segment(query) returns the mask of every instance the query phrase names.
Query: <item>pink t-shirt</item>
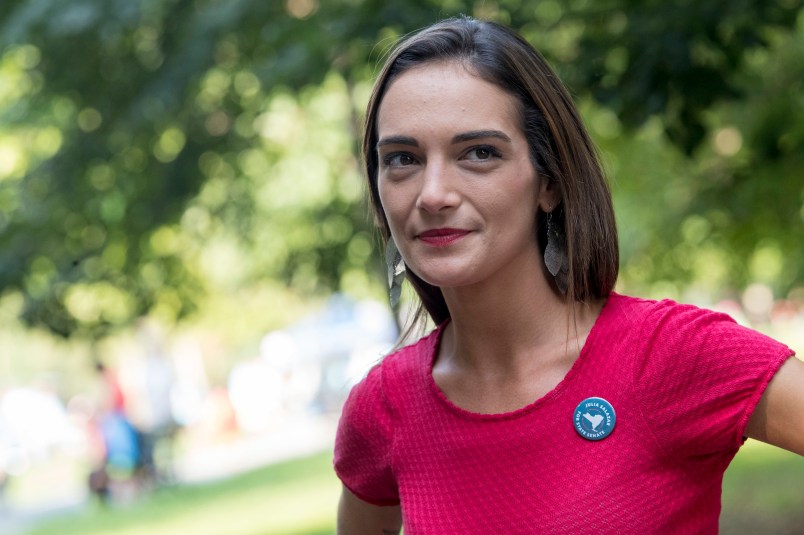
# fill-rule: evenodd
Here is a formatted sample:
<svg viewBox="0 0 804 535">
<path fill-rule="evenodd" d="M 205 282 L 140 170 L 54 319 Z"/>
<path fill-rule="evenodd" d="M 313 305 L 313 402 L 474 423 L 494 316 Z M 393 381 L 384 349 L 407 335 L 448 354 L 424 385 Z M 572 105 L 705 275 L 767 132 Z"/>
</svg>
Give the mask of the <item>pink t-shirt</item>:
<svg viewBox="0 0 804 535">
<path fill-rule="evenodd" d="M 632 533 L 717 533 L 723 473 L 742 443 L 748 419 L 772 376 L 793 352 L 787 346 L 737 324 L 726 315 L 669 301 L 656 302 L 612 294 L 601 312 L 576 363 L 555 389 L 533 403 L 511 413 L 487 415 L 466 411 L 449 402 L 432 379 L 432 367 L 443 327 L 382 360 L 352 391 L 344 407 L 335 444 L 335 470 L 347 488 L 363 500 L 376 505 L 401 505 L 406 535 L 437 534 Z M 617 415 L 614 429 L 603 440 L 590 441 L 575 431 L 574 414 L 580 402 L 593 396 L 608 400 Z"/>
</svg>

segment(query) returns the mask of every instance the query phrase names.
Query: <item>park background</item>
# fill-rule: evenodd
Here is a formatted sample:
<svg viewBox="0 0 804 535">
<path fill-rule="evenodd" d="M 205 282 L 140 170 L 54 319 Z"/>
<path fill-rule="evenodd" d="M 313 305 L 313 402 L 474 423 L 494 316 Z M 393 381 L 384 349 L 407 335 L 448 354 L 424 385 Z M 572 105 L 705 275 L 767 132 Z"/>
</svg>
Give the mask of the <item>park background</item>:
<svg viewBox="0 0 804 535">
<path fill-rule="evenodd" d="M 364 198 L 358 151 L 362 114 L 382 57 L 398 38 L 438 19 L 460 13 L 503 22 L 517 29 L 547 57 L 574 95 L 611 179 L 621 241 L 620 292 L 685 301 L 724 311 L 804 353 L 804 11 L 800 0 L 541 0 L 4 0 L 0 5 L 0 533 L 332 534 L 339 485 L 331 471 L 331 442 L 340 404 L 349 387 L 393 342 L 399 320 L 388 309 L 384 267 Z M 804 528 L 804 459 L 749 441 L 725 476 L 723 533 L 800 533 Z M 96 457 L 89 428 L 110 402 L 108 374 L 114 374 L 131 420 L 145 428 L 167 407 L 173 423 L 170 445 L 155 449 L 159 477 L 142 486 L 124 468 L 112 473 L 112 495 L 105 506 L 88 492 L 87 481 Z"/>
</svg>

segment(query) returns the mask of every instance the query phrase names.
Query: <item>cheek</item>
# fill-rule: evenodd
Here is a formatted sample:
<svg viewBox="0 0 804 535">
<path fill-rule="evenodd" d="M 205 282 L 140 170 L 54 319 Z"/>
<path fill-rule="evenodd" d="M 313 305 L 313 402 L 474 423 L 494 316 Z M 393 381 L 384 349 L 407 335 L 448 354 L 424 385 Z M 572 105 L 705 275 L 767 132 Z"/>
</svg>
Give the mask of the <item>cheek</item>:
<svg viewBox="0 0 804 535">
<path fill-rule="evenodd" d="M 486 198 L 487 206 L 498 213 L 508 217 L 515 218 L 519 217 L 523 212 L 531 212 L 535 215 L 538 205 L 538 197 L 534 182 L 527 180 L 522 180 L 518 179 L 513 181 L 509 181 L 506 187 L 496 187 L 486 194 Z"/>
<path fill-rule="evenodd" d="M 411 188 L 403 185 L 386 180 L 379 179 L 378 184 L 378 190 L 380 201 L 384 211 L 390 217 L 391 214 L 403 215 L 409 211 L 412 203 L 415 203 L 415 199 L 412 194 Z"/>
<path fill-rule="evenodd" d="M 400 213 L 401 211 L 399 195 L 395 195 L 387 184 L 383 185 L 383 181 L 378 181 L 378 192 L 382 211 L 388 224 L 391 229 L 397 229 L 400 224 Z"/>
<path fill-rule="evenodd" d="M 499 198 L 496 209 L 501 218 L 505 220 L 507 225 L 511 227 L 523 229 L 535 235 L 536 229 L 536 220 L 538 208 L 538 199 L 533 187 L 526 185 L 521 188 L 512 188 L 504 194 L 504 198 Z"/>
<path fill-rule="evenodd" d="M 389 213 L 392 209 L 392 201 L 388 188 L 383 186 L 383 182 L 378 180 L 377 189 L 382 211 L 386 214 L 386 218 L 389 218 Z"/>
</svg>

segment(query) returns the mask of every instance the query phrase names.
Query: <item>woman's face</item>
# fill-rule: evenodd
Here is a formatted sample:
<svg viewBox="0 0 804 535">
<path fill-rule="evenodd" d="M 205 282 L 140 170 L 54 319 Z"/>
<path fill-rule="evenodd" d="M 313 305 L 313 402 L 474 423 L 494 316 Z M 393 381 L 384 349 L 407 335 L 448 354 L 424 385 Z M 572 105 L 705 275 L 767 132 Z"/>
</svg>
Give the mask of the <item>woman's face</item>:
<svg viewBox="0 0 804 535">
<path fill-rule="evenodd" d="M 541 269 L 535 229 L 537 209 L 550 210 L 555 200 L 547 180 L 538 177 L 531 160 L 516 99 L 498 87 L 472 74 L 459 63 L 432 63 L 411 69 L 394 80 L 387 90 L 377 113 L 378 188 L 381 202 L 393 237 L 408 266 L 426 282 L 443 288 L 469 285 Z"/>
</svg>

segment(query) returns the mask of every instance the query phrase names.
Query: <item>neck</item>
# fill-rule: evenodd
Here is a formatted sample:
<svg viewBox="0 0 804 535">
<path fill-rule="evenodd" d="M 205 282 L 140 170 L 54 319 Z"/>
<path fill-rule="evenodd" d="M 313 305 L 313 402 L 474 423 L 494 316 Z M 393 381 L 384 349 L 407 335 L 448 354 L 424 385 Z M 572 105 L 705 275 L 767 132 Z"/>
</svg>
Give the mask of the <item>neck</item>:
<svg viewBox="0 0 804 535">
<path fill-rule="evenodd" d="M 458 367 L 500 372 L 511 372 L 534 365 L 534 358 L 545 361 L 576 359 L 600 308 L 599 303 L 588 306 L 577 303 L 569 303 L 552 289 L 543 273 L 531 273 L 525 274 L 508 274 L 504 277 L 497 277 L 494 282 L 468 287 L 442 289 L 452 320 L 444 335 L 439 357 Z"/>
</svg>

